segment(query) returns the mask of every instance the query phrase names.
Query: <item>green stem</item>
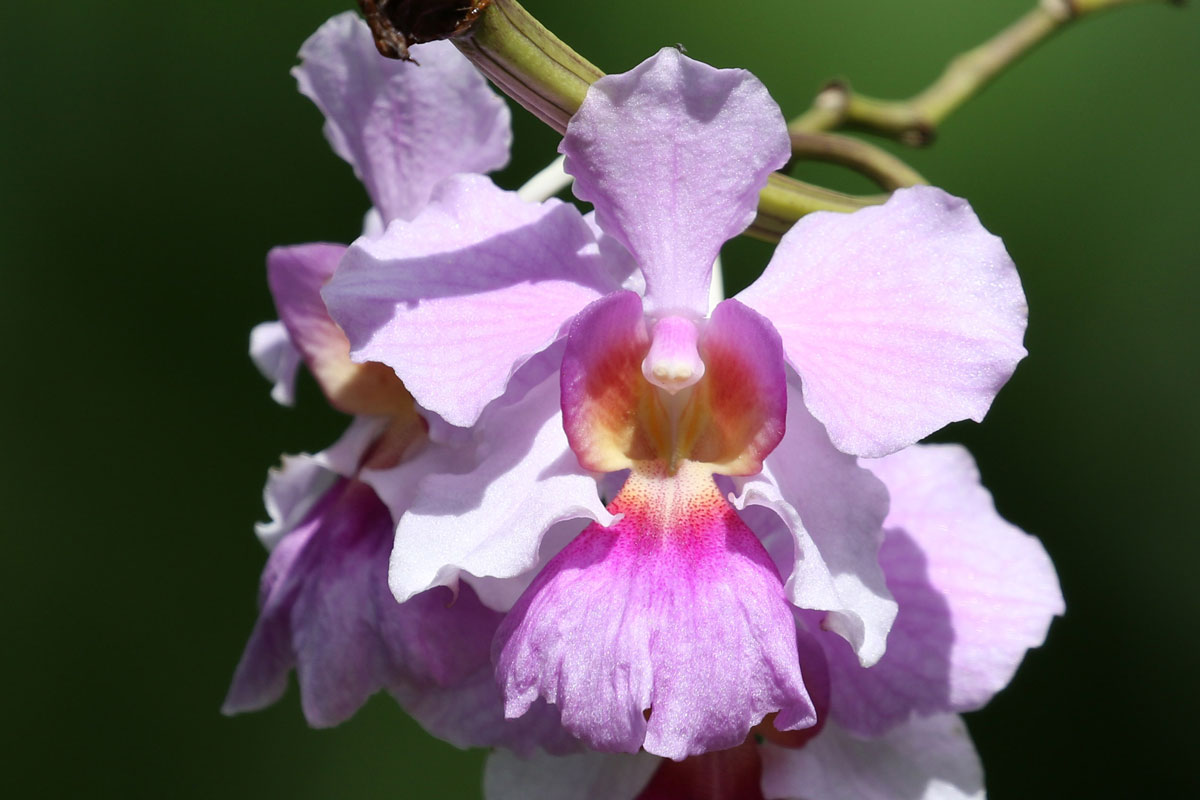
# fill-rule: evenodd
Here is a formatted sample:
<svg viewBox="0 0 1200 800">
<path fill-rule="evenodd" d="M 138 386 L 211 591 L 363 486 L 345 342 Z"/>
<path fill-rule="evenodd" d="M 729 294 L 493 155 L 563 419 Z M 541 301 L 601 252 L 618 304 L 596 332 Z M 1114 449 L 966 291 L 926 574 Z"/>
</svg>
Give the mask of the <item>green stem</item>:
<svg viewBox="0 0 1200 800">
<path fill-rule="evenodd" d="M 798 159 L 821 161 L 841 165 L 859 172 L 877 183 L 883 190 L 890 191 L 909 186 L 928 183 L 919 173 L 899 158 L 875 146 L 861 140 L 829 133 L 815 133 L 793 132 L 791 138 L 793 156 Z"/>
<path fill-rule="evenodd" d="M 907 100 L 883 100 L 859 94 L 842 82 L 833 82 L 818 95 L 810 109 L 789 123 L 790 133 L 818 133 L 844 128 L 851 128 L 889 136 L 910 145 L 921 146 L 931 142 L 939 125 L 954 111 L 979 92 L 999 74 L 1057 31 L 1077 19 L 1114 7 L 1164 0 L 1042 0 L 1038 5 L 991 39 L 953 59 L 930 86 Z"/>
<path fill-rule="evenodd" d="M 581 104 L 589 86 L 605 74 L 578 54 L 542 25 L 514 0 L 494 0 L 467 34 L 452 40 L 467 57 L 504 92 L 560 133 L 564 132 L 568 121 Z"/>
<path fill-rule="evenodd" d="M 851 195 L 838 192 L 794 179 L 776 172 L 770 175 L 766 187 L 760 192 L 757 213 L 754 223 L 743 233 L 749 236 L 770 242 L 777 242 L 797 220 L 806 215 L 818 211 L 832 211 L 849 213 L 867 206 L 881 204 L 888 199 L 888 195 Z"/>
</svg>

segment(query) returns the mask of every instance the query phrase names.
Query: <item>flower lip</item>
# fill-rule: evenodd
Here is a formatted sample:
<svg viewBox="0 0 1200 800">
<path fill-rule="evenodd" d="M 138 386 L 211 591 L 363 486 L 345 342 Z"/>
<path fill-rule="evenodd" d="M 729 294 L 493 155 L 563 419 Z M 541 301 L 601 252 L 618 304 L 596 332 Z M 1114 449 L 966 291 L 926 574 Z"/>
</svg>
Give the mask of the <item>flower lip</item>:
<svg viewBox="0 0 1200 800">
<path fill-rule="evenodd" d="M 674 472 L 662 463 L 639 462 L 608 509 L 621 517 L 611 525 L 592 524 L 543 568 L 498 628 L 492 652 L 508 718 L 521 717 L 539 695 L 561 709 L 563 727 L 595 749 L 624 752 L 646 751 L 674 759 L 738 745 L 767 714 L 778 712 L 775 723 L 781 731 L 810 727 L 818 722 L 797 655 L 796 627 L 779 575 L 762 545 L 721 494 L 707 465 L 684 460 Z"/>
<path fill-rule="evenodd" d="M 697 383 L 705 374 L 705 365 L 698 352 L 697 343 L 699 333 L 695 323 L 681 316 L 668 316 L 658 321 L 653 328 L 650 349 L 642 363 L 642 372 L 647 381 L 673 395 Z"/>
</svg>

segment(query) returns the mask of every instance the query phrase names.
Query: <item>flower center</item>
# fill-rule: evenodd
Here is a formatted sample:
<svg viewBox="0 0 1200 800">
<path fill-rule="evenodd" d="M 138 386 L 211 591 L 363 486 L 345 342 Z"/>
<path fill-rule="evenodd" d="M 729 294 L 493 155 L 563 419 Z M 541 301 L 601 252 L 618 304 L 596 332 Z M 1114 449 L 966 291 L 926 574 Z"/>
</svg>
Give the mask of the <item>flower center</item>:
<svg viewBox="0 0 1200 800">
<path fill-rule="evenodd" d="M 778 338 L 769 324 L 735 301 L 725 301 L 702 323 L 680 316 L 668 316 L 652 321 L 645 319 L 641 298 L 631 292 L 618 293 L 596 303 L 572 328 L 563 362 L 562 403 L 565 427 L 571 447 L 584 467 L 599 473 L 631 468 L 635 463 L 658 461 L 673 475 L 683 460 L 706 464 L 711 472 L 728 475 L 753 475 L 782 435 L 786 400 L 784 366 Z"/>
</svg>

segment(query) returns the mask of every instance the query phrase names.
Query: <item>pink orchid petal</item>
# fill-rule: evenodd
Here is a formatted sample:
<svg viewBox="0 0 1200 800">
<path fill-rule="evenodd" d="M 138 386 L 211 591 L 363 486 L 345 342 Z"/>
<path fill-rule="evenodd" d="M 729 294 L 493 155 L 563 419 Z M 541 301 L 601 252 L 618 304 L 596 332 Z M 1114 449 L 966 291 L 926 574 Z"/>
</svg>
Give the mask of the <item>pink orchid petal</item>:
<svg viewBox="0 0 1200 800">
<path fill-rule="evenodd" d="M 522 759 L 501 749 L 488 755 L 484 773 L 484 800 L 632 800 L 638 795 L 660 763 L 660 759 L 646 753 L 630 754 L 614 754 L 589 752 L 561 757 L 537 754 Z"/>
<path fill-rule="evenodd" d="M 282 697 L 287 688 L 288 674 L 296 662 L 291 648 L 290 605 L 295 601 L 296 588 L 286 579 L 319 524 L 317 516 L 310 524 L 300 527 L 301 519 L 290 536 L 281 536 L 273 548 L 260 580 L 259 595 L 260 614 L 236 670 L 222 707 L 222 713 L 229 715 L 266 708 Z M 334 504 L 333 495 L 322 495 L 316 499 L 323 499 L 326 506 Z"/>
<path fill-rule="evenodd" d="M 508 716 L 519 717 L 539 695 L 560 708 L 564 727 L 598 750 L 635 752 L 642 746 L 649 752 L 674 759 L 742 743 L 750 729 L 770 713 L 779 712 L 774 724 L 782 730 L 811 726 L 817 721 L 799 671 L 795 627 L 779 577 L 761 545 L 720 495 L 707 469 L 685 463 L 675 476 L 636 470 L 609 509 L 624 516 L 608 528 L 593 524 L 543 569 L 498 630 L 494 652 Z"/>
<path fill-rule="evenodd" d="M 387 505 L 394 520 L 400 520 L 411 507 L 420 490 L 420 483 L 427 475 L 464 472 L 473 468 L 478 460 L 476 448 L 468 442 L 442 443 L 429 440 L 415 447 L 413 451 L 393 466 L 377 469 L 363 468 L 358 477 L 373 488 L 381 500 Z"/>
<path fill-rule="evenodd" d="M 584 530 L 593 520 L 582 518 L 555 523 L 543 536 L 539 546 L 536 565 L 525 572 L 512 577 L 498 578 L 489 576 L 479 577 L 467 573 L 462 575 L 462 579 L 471 586 L 484 604 L 490 608 L 504 612 L 509 611 L 533 582 L 541 566 L 547 563 L 560 552 Z"/>
<path fill-rule="evenodd" d="M 393 222 L 382 237 L 360 239 L 353 244 L 323 295 L 332 316 L 349 336 L 355 361 L 379 361 L 392 367 L 418 402 L 456 426 L 471 426 L 487 404 L 504 393 L 509 378 L 524 363 L 557 340 L 565 323 L 588 303 L 616 288 L 604 267 L 592 233 L 575 208 L 554 200 L 538 205 L 528 204 L 481 176 L 457 176 L 441 184 L 424 212 L 414 222 Z"/>
<path fill-rule="evenodd" d="M 342 245 L 317 243 L 273 248 L 267 256 L 268 281 L 280 318 L 291 340 L 332 405 L 345 413 L 374 415 L 412 413 L 412 399 L 390 367 L 377 363 L 356 363 L 350 359 L 350 345 L 344 333 L 329 315 L 319 292 L 330 279 L 347 249 Z"/>
<path fill-rule="evenodd" d="M 295 403 L 295 380 L 301 358 L 282 323 L 278 321 L 259 323 L 251 330 L 250 345 L 250 357 L 262 375 L 272 383 L 271 398 L 281 405 L 289 407 Z"/>
<path fill-rule="evenodd" d="M 302 524 L 286 534 L 273 551 L 263 574 L 260 617 L 239 665 L 223 710 L 227 713 L 254 710 L 276 701 L 286 687 L 287 672 L 295 666 L 305 716 L 314 727 L 334 726 L 352 715 L 374 692 L 399 682 L 454 683 L 487 661 L 486 643 L 497 622 L 494 613 L 472 632 L 459 626 L 452 644 L 443 636 L 435 647 L 411 626 L 422 626 L 424 614 L 444 608 L 450 596 L 431 604 L 427 598 L 401 607 L 386 590 L 387 557 L 393 528 L 390 515 L 367 485 L 344 478 L 325 491 Z"/>
<path fill-rule="evenodd" d="M 419 467 L 412 468 L 414 499 L 398 524 L 389 580 L 394 594 L 403 600 L 435 585 L 455 585 L 461 571 L 480 577 L 513 578 L 536 566 L 542 537 L 557 523 L 583 517 L 607 523 L 613 518 L 604 508 L 597 493 L 595 480 L 580 468 L 563 433 L 557 381 L 553 376 L 512 404 L 491 409 L 478 428 L 481 445 L 472 458 L 450 472 L 421 474 Z"/>
<path fill-rule="evenodd" d="M 321 289 L 332 277 L 347 248 L 342 244 L 312 243 L 271 248 L 267 256 L 267 271 L 268 283 L 282 323 L 307 364 L 341 361 L 338 366 L 348 370 L 354 366 L 349 357 L 349 341 L 330 317 L 320 296 Z"/>
<path fill-rule="evenodd" d="M 304 517 L 281 535 L 264 569 L 260 594 L 260 615 L 235 675 L 223 709 L 228 714 L 259 709 L 278 700 L 286 688 L 288 672 L 296 670 L 305 717 L 315 728 L 336 725 L 350 717 L 373 693 L 386 688 L 430 733 L 462 747 L 502 745 L 526 753 L 539 746 L 555 752 L 570 752 L 579 744 L 561 729 L 556 711 L 543 705 L 521 720 L 506 720 L 490 661 L 490 644 L 502 615 L 483 606 L 469 586 L 455 594 L 441 587 L 399 604 L 387 587 L 388 556 L 393 536 L 391 516 L 367 485 L 326 472 L 334 482 L 299 482 L 312 473 L 307 469 L 292 469 L 298 488 L 306 484 L 314 495 L 297 504 L 308 509 Z M 324 469 L 311 456 L 300 466 Z"/>
<path fill-rule="evenodd" d="M 487 439 L 480 430 L 449 425 L 432 412 L 422 409 L 421 418 L 427 426 L 428 440 L 416 443 L 395 465 L 366 465 L 356 473 L 360 479 L 372 486 L 391 511 L 393 519 L 399 520 L 410 508 L 419 491 L 422 479 L 435 474 L 463 474 L 474 470 L 489 453 Z M 562 360 L 563 345 L 561 341 L 528 361 L 510 380 L 505 396 L 490 407 L 488 413 L 505 425 L 512 406 L 526 396 L 531 390 L 556 377 Z M 545 409 L 547 415 L 554 412 Z"/>
<path fill-rule="evenodd" d="M 255 529 L 260 541 L 271 551 L 286 534 L 298 527 L 305 518 L 309 516 L 313 506 L 337 480 L 338 474 L 312 455 L 302 454 L 297 456 L 283 455 L 280 467 L 271 469 L 263 492 L 264 504 L 270 517 L 269 522 L 255 524 Z"/>
<path fill-rule="evenodd" d="M 860 739 L 832 724 L 818 737 L 801 749 L 788 749 L 764 743 L 760 748 L 763 764 L 763 790 L 767 800 L 945 800 L 984 800 L 982 768 L 965 726 L 956 715 L 938 715 L 926 718 L 917 717 L 880 738 Z"/>
<path fill-rule="evenodd" d="M 271 520 L 267 523 L 256 523 L 255 529 L 259 538 L 268 549 L 272 549 L 284 535 L 295 529 L 338 477 L 353 477 L 357 471 L 363 455 L 384 429 L 385 421 L 377 418 L 357 417 L 332 446 L 317 454 L 283 455 L 281 467 L 271 469 L 263 492 L 264 504 Z"/>
<path fill-rule="evenodd" d="M 846 728 L 864 734 L 878 734 L 906 719 L 911 712 L 971 711 L 980 708 L 1009 683 L 1027 650 L 1043 643 L 1052 618 L 1064 612 L 1064 603 L 1053 565 L 1039 541 L 999 517 L 969 453 L 959 445 L 913 446 L 881 460 L 866 462 L 887 485 L 892 498 L 887 537 L 879 557 L 900 609 L 884 658 L 870 670 L 859 669 L 840 642 L 822 637 L 835 674 L 833 707 L 836 719 Z"/>
<path fill-rule="evenodd" d="M 806 216 L 783 238 L 763 276 L 737 297 L 769 318 L 781 334 L 788 359 L 802 377 L 805 402 L 841 451 L 876 458 L 912 443 L 954 420 L 981 419 L 1025 352 L 1021 344 L 1026 323 L 1026 303 L 1014 265 L 1000 240 L 983 229 L 967 202 L 934 188 L 920 186 L 897 191 L 886 204 L 847 214 L 820 212 Z"/>
<path fill-rule="evenodd" d="M 343 477 L 354 477 L 359 471 L 364 457 L 370 448 L 385 431 L 388 420 L 376 417 L 357 416 L 353 420 L 335 443 L 313 457 L 327 469 Z"/>
<path fill-rule="evenodd" d="M 652 312 L 687 313 L 699 318 L 707 314 L 710 269 L 722 244 L 746 228 L 754 218 L 758 195 L 770 172 L 784 165 L 791 151 L 782 114 L 760 81 L 745 70 L 716 70 L 667 47 L 628 73 L 607 76 L 594 83 L 568 126 L 559 151 L 566 155 L 565 170 L 575 176 L 575 196 L 595 204 L 599 225 L 626 246 L 645 272 L 647 306 Z"/>
<path fill-rule="evenodd" d="M 416 45 L 411 52 L 420 64 L 387 59 L 378 53 L 368 26 L 351 11 L 331 18 L 306 41 L 300 50 L 301 64 L 293 70 L 301 92 L 313 100 L 326 117 L 325 133 L 335 151 L 352 165 L 385 221 L 413 218 L 427 202 L 435 185 L 456 173 L 484 173 L 506 165 L 511 141 L 510 115 L 506 104 L 487 84 L 482 75 L 448 41 Z"/>
<path fill-rule="evenodd" d="M 799 390 L 788 383 L 787 434 L 766 459 L 762 473 L 742 481 L 740 494 L 733 502 L 738 509 L 755 504 L 773 509 L 794 537 L 793 562 L 786 585 L 789 599 L 799 608 L 828 611 L 825 625 L 849 642 L 864 666 L 873 664 L 883 656 L 897 607 L 887 587 L 877 558 L 883 537 L 882 523 L 887 510 L 887 494 L 881 482 L 849 456 L 832 447 L 824 428 L 806 409 Z"/>
<path fill-rule="evenodd" d="M 445 686 L 406 686 L 401 690 L 391 689 L 391 694 L 406 712 L 410 715 L 430 734 L 459 748 L 484 747 L 502 747 L 522 757 L 528 757 L 541 751 L 559 756 L 580 751 L 583 745 L 561 727 L 557 709 L 544 703 L 537 704 L 529 714 L 519 719 L 506 719 L 492 668 L 488 662 L 463 682 Z M 445 588 L 432 591 L 435 596 L 451 593 Z M 458 624 L 455 619 L 442 619 L 443 624 Z M 429 635 L 437 637 L 438 632 L 431 630 Z"/>
<path fill-rule="evenodd" d="M 421 594 L 402 604 L 395 602 L 384 580 L 374 581 L 377 605 L 390 610 L 381 616 L 380 637 L 392 661 L 405 667 L 404 671 L 392 670 L 386 688 L 400 706 L 434 736 L 462 748 L 500 746 L 526 756 L 540 749 L 555 754 L 577 752 L 582 745 L 561 727 L 557 710 L 543 703 L 535 706 L 528 715 L 517 720 L 505 719 L 503 703 L 490 660 L 489 646 L 502 615 L 483 605 L 470 586 L 461 586 L 456 593 L 442 586 Z"/>
</svg>

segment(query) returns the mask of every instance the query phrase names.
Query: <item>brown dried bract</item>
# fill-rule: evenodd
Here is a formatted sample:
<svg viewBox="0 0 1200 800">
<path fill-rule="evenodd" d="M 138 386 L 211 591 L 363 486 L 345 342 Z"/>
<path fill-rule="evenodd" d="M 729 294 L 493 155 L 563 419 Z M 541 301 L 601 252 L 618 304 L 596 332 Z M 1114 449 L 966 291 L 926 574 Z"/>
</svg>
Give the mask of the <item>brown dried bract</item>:
<svg viewBox="0 0 1200 800">
<path fill-rule="evenodd" d="M 358 0 L 361 9 L 372 31 L 377 48 L 382 55 L 393 59 L 410 60 L 409 47 L 414 44 L 444 39 L 466 32 L 493 0 Z"/>
</svg>

